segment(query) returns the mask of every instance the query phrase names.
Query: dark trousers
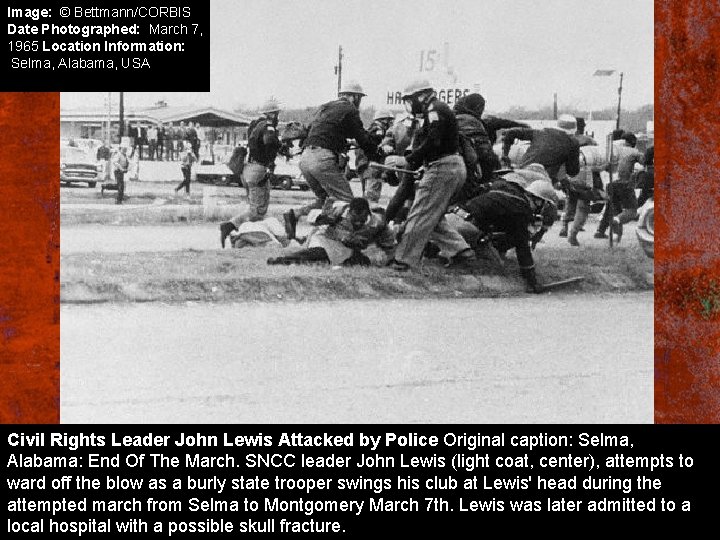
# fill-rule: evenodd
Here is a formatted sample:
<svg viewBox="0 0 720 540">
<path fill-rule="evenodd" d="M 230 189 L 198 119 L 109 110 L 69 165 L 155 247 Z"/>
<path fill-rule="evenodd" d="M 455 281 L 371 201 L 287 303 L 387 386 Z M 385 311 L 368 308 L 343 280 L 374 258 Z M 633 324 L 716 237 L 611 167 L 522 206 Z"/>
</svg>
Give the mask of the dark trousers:
<svg viewBox="0 0 720 540">
<path fill-rule="evenodd" d="M 637 216 L 638 202 L 634 190 L 633 185 L 629 183 L 614 182 L 608 185 L 608 190 L 609 200 L 605 206 L 602 218 L 598 228 L 598 232 L 605 232 L 609 226 L 610 222 L 614 216 L 620 214 L 619 221 L 626 224 Z"/>
<path fill-rule="evenodd" d="M 190 192 L 191 170 L 192 169 L 183 167 L 181 169 L 183 176 L 183 180 L 175 189 L 176 192 L 185 187 L 186 193 L 189 194 Z"/>
<path fill-rule="evenodd" d="M 652 171 L 647 171 L 641 172 L 638 181 L 638 187 L 642 190 L 638 199 L 638 206 L 642 206 L 650 197 L 653 197 L 654 187 L 654 166 Z"/>
<path fill-rule="evenodd" d="M 388 222 L 394 220 L 400 214 L 405 202 L 414 198 L 414 176 L 407 174 L 403 174 L 395 193 L 388 204 L 386 211 L 386 219 Z"/>
<path fill-rule="evenodd" d="M 115 180 L 117 187 L 117 192 L 116 203 L 121 204 L 123 200 L 124 196 L 124 192 L 125 184 L 124 177 L 125 173 L 119 169 L 114 171 Z"/>
<path fill-rule="evenodd" d="M 294 253 L 268 260 L 268 264 L 283 264 L 287 265 L 296 264 L 331 263 L 324 248 L 320 247 L 315 247 L 313 248 L 302 249 Z"/>
<path fill-rule="evenodd" d="M 131 153 L 129 157 L 132 158 L 135 154 L 136 149 L 138 151 L 139 159 L 143 159 L 143 144 L 140 142 L 136 140 Z"/>
<path fill-rule="evenodd" d="M 286 264 L 284 265 L 297 264 L 331 263 L 327 254 L 323 247 L 314 247 L 312 248 L 303 249 L 288 255 L 268 260 L 268 264 Z M 351 256 L 342 263 L 343 266 L 370 266 L 371 262 L 369 258 L 360 251 L 355 250 Z"/>
<path fill-rule="evenodd" d="M 162 161 L 163 160 L 164 148 L 164 141 L 158 139 L 157 144 L 157 156 L 158 160 Z"/>
</svg>

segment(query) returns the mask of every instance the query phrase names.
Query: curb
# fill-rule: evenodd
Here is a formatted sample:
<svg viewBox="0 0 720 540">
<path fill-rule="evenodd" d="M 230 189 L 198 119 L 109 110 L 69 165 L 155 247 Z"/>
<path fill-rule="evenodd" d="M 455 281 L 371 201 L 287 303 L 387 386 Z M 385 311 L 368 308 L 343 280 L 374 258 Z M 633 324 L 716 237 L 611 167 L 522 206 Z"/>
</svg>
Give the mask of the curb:
<svg viewBox="0 0 720 540">
<path fill-rule="evenodd" d="M 488 298 L 532 296 L 524 291 L 524 281 L 512 271 L 506 276 L 487 274 L 459 274 L 453 273 L 424 275 L 414 274 L 399 276 L 390 270 L 383 269 L 367 270 L 362 275 L 352 270 L 341 269 L 336 271 L 326 270 L 315 275 L 253 276 L 225 279 L 205 279 L 193 278 L 158 280 L 151 277 L 146 281 L 106 283 L 61 283 L 61 304 L 88 304 L 154 302 L 174 303 L 193 302 L 282 302 L 380 299 L 409 299 Z M 560 289 L 546 292 L 545 295 L 563 295 L 577 293 L 621 293 L 653 290 L 644 278 L 590 270 L 585 276 L 585 281 Z M 555 281 L 557 276 L 543 277 L 544 282 Z"/>
</svg>

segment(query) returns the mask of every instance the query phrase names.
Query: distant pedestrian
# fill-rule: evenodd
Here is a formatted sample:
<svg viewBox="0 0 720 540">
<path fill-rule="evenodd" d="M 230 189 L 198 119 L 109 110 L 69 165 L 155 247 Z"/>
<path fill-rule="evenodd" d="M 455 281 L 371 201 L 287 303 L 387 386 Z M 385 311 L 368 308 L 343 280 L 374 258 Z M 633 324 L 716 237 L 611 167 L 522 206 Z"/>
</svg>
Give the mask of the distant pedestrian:
<svg viewBox="0 0 720 540">
<path fill-rule="evenodd" d="M 148 151 L 148 156 L 150 160 L 154 160 L 157 149 L 157 140 L 158 134 L 156 126 L 151 126 L 147 129 Z"/>
<path fill-rule="evenodd" d="M 117 191 L 116 204 L 122 204 L 124 199 L 125 183 L 125 175 L 129 169 L 129 160 L 127 156 L 127 147 L 120 147 L 119 151 L 114 155 L 113 162 L 113 168 Z"/>
<path fill-rule="evenodd" d="M 166 135 L 166 130 L 162 123 L 159 123 L 157 129 L 157 158 L 159 161 L 163 161 L 164 157 Z"/>
<path fill-rule="evenodd" d="M 190 145 L 187 145 L 181 164 L 181 171 L 183 175 L 183 180 L 175 189 L 176 193 L 184 187 L 186 192 L 186 197 L 189 197 L 190 192 L 191 174 L 193 164 L 197 161 L 197 159 L 194 154 Z"/>
</svg>

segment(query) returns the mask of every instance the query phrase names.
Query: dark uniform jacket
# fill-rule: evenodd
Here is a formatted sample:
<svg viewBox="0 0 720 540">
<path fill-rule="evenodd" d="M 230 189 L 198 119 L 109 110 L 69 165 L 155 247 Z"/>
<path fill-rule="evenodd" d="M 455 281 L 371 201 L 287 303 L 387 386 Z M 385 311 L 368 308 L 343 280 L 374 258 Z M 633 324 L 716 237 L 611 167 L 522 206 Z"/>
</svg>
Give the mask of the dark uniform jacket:
<svg viewBox="0 0 720 540">
<path fill-rule="evenodd" d="M 527 124 L 506 119 L 490 116 L 485 116 L 482 120 L 489 137 L 491 144 L 494 145 L 497 140 L 497 133 L 499 130 L 513 128 L 530 128 Z"/>
<path fill-rule="evenodd" d="M 429 163 L 445 156 L 457 153 L 459 141 L 457 121 L 454 114 L 448 105 L 433 97 L 424 113 L 422 123 L 415 135 L 412 147 L 412 152 L 406 159 L 410 168 L 415 169 L 424 163 Z"/>
<path fill-rule="evenodd" d="M 343 153 L 346 149 L 348 139 L 355 139 L 359 147 L 370 156 L 374 156 L 377 145 L 373 143 L 368 134 L 364 129 L 358 111 L 353 104 L 345 100 L 336 100 L 322 105 L 316 113 L 310 126 L 308 135 L 304 142 L 303 148 L 313 146 L 327 149 L 337 153 Z"/>
<path fill-rule="evenodd" d="M 486 183 L 490 181 L 492 172 L 500 168 L 499 160 L 493 151 L 491 142 L 482 119 L 482 110 L 474 110 L 466 106 L 464 97 L 456 103 L 454 108 L 461 138 L 460 144 L 462 153 L 468 170 L 468 175 L 466 183 L 463 189 L 473 196 L 477 194 L 475 183 Z M 473 164 L 468 158 L 468 150 L 471 150 L 470 159 L 475 159 Z M 477 168 L 479 164 L 481 175 L 478 179 Z M 472 146 L 468 149 L 468 140 Z"/>
<path fill-rule="evenodd" d="M 503 155 L 507 156 L 510 148 L 516 139 L 531 141 L 530 146 L 523 157 L 520 166 L 521 168 L 532 163 L 538 163 L 543 165 L 553 181 L 558 181 L 558 170 L 564 165 L 568 176 L 575 176 L 580 172 L 579 155 L 579 145 L 576 139 L 559 129 L 547 128 L 542 130 L 516 128 L 508 130 L 505 134 L 503 146 Z"/>
<path fill-rule="evenodd" d="M 248 139 L 249 161 L 258 163 L 267 167 L 274 164 L 277 153 L 280 148 L 281 144 L 277 134 L 276 128 L 268 123 L 266 119 L 262 119 L 257 122 L 249 135 Z"/>
<path fill-rule="evenodd" d="M 526 191 L 519 185 L 502 180 L 498 180 L 491 185 L 489 191 L 459 205 L 471 215 L 474 222 L 481 231 L 488 232 L 492 230 L 506 233 L 508 248 L 515 248 L 518 261 L 520 267 L 526 269 L 534 267 L 534 263 L 530 247 L 530 234 L 528 227 L 534 220 L 534 214 Z"/>
</svg>

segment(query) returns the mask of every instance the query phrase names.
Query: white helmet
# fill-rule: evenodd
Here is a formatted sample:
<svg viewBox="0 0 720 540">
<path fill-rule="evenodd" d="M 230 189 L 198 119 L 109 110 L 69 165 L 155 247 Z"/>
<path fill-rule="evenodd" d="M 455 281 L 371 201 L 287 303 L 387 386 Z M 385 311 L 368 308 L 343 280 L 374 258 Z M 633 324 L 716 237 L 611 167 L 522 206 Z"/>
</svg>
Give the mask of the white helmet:
<svg viewBox="0 0 720 540">
<path fill-rule="evenodd" d="M 348 94 L 353 94 L 362 96 L 366 96 L 361 85 L 356 81 L 351 80 L 344 83 L 337 95 Z"/>
<path fill-rule="evenodd" d="M 570 135 L 574 135 L 577 131 L 577 119 L 573 116 L 569 114 L 561 114 L 557 120 L 557 128 L 564 131 Z"/>
<path fill-rule="evenodd" d="M 516 171 L 515 171 L 504 174 L 501 178 L 507 182 L 516 184 L 523 188 L 527 188 L 529 183 L 526 177 L 520 174 Z"/>
<path fill-rule="evenodd" d="M 559 200 L 557 194 L 550 181 L 542 180 L 535 180 L 526 187 L 526 191 L 557 206 Z"/>
<path fill-rule="evenodd" d="M 375 113 L 373 120 L 388 119 L 394 119 L 394 117 L 393 113 L 388 110 L 380 110 Z"/>
<path fill-rule="evenodd" d="M 263 114 L 265 114 L 282 111 L 280 105 L 276 99 L 270 99 L 264 103 L 260 112 Z"/>
<path fill-rule="evenodd" d="M 424 91 L 433 90 L 433 87 L 430 82 L 426 79 L 420 79 L 410 82 L 405 88 L 403 92 L 402 98 L 406 99 L 420 92 Z"/>
</svg>

